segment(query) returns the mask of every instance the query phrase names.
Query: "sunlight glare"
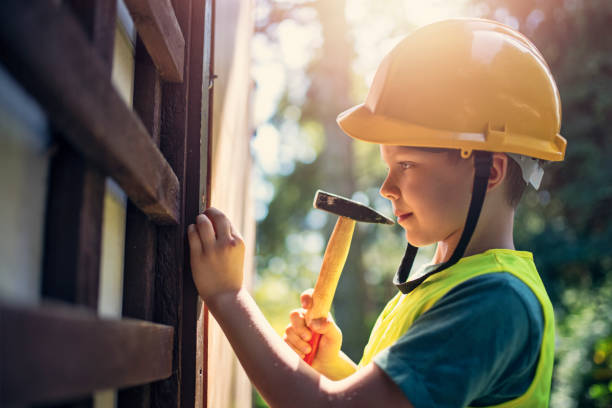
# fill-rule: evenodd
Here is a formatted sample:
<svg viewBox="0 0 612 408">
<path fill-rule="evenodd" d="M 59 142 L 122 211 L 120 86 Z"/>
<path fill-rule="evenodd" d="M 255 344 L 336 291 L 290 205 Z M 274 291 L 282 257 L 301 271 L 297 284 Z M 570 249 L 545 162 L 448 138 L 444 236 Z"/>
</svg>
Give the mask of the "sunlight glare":
<svg viewBox="0 0 612 408">
<path fill-rule="evenodd" d="M 264 123 L 257 128 L 256 135 L 252 142 L 253 151 L 258 164 L 265 173 L 272 174 L 278 172 L 279 168 L 278 160 L 280 143 L 280 135 L 277 129 L 272 125 L 268 123 Z"/>
<path fill-rule="evenodd" d="M 440 20 L 449 18 L 465 16 L 466 8 L 470 0 L 455 0 L 451 1 L 445 0 L 432 0 L 428 1 L 416 0 L 405 0 L 404 7 L 405 18 L 416 25 L 416 27 L 428 24 Z"/>
<path fill-rule="evenodd" d="M 253 110 L 254 125 L 258 126 L 268 120 L 275 112 L 278 102 L 282 95 L 286 85 L 286 79 L 284 66 L 279 62 L 252 67 L 252 75 L 257 85 L 256 93 L 254 93 Z"/>
</svg>

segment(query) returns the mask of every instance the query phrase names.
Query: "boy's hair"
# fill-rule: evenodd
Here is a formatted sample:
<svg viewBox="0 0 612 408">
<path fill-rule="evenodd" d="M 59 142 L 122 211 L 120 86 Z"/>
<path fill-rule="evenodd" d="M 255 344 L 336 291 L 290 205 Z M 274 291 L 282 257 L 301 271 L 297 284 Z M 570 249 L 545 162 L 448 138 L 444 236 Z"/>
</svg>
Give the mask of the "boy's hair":
<svg viewBox="0 0 612 408">
<path fill-rule="evenodd" d="M 516 209 L 521 200 L 527 185 L 523 178 L 522 171 L 519 165 L 515 160 L 508 156 L 508 163 L 505 181 L 506 187 L 506 198 L 509 205 Z M 460 150 L 454 149 L 419 147 L 413 147 L 414 149 L 426 151 L 434 153 L 447 153 L 449 158 L 453 163 L 457 163 L 461 158 Z"/>
<path fill-rule="evenodd" d="M 527 183 L 524 181 L 521 168 L 517 162 L 513 159 L 509 157 L 507 169 L 506 180 L 506 187 L 507 197 L 508 201 L 512 208 L 517 208 L 518 205 L 524 193 Z"/>
</svg>

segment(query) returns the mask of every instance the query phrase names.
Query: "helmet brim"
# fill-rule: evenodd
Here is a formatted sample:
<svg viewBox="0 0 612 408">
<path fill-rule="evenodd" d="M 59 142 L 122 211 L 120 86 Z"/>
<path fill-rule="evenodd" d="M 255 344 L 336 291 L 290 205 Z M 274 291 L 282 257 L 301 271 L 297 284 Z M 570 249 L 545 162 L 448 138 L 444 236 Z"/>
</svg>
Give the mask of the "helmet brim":
<svg viewBox="0 0 612 408">
<path fill-rule="evenodd" d="M 483 124 L 483 130 L 479 132 L 462 132 L 440 129 L 434 129 L 416 124 L 408 123 L 378 114 L 373 113 L 363 102 L 339 114 L 336 122 L 345 133 L 355 139 L 378 144 L 457 149 L 463 151 L 467 156 L 473 150 L 479 150 L 497 152 L 514 153 L 549 161 L 563 161 L 567 142 L 565 138 L 558 134 L 554 135 L 552 142 L 514 133 L 510 129 L 498 130 L 492 130 L 487 124 Z"/>
</svg>

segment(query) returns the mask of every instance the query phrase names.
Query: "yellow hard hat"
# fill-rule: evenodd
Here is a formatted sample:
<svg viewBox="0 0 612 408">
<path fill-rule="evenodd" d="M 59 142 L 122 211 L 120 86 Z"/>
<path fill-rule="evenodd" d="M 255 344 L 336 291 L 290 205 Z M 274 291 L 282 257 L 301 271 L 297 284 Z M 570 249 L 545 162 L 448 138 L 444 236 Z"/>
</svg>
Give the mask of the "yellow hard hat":
<svg viewBox="0 0 612 408">
<path fill-rule="evenodd" d="M 434 23 L 418 29 L 404 39 L 384 58 L 377 71 L 365 102 L 340 114 L 336 120 L 344 132 L 356 139 L 382 144 L 461 149 L 463 157 L 469 157 L 472 150 L 513 153 L 551 161 L 563 160 L 567 141 L 560 135 L 561 107 L 559 93 L 548 66 L 537 49 L 526 37 L 509 27 L 494 21 L 479 19 L 453 19 Z"/>
</svg>

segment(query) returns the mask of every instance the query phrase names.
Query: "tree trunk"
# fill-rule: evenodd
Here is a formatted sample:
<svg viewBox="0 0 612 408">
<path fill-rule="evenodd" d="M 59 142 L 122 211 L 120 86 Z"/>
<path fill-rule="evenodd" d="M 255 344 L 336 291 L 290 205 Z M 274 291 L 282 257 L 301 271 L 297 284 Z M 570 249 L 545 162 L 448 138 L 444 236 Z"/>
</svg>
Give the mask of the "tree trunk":
<svg viewBox="0 0 612 408">
<path fill-rule="evenodd" d="M 352 140 L 341 131 L 336 122 L 336 116 L 352 104 L 350 97 L 351 79 L 352 46 L 348 37 L 348 28 L 344 13 L 345 1 L 318 1 L 315 5 L 322 28 L 323 40 L 321 59 L 312 66 L 312 75 L 313 81 L 309 91 L 308 108 L 312 115 L 320 120 L 324 128 L 326 137 L 326 147 L 320 156 L 320 179 L 324 181 L 320 188 L 338 194 L 349 197 L 355 192 Z M 359 226 L 357 226 L 350 252 L 334 301 L 334 317 L 344 333 L 343 351 L 355 360 L 359 360 L 368 334 L 364 322 L 364 299 L 366 295 L 363 265 L 361 259 L 361 244 Z M 326 230 L 331 231 L 337 217 L 331 217 Z"/>
</svg>

